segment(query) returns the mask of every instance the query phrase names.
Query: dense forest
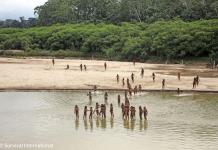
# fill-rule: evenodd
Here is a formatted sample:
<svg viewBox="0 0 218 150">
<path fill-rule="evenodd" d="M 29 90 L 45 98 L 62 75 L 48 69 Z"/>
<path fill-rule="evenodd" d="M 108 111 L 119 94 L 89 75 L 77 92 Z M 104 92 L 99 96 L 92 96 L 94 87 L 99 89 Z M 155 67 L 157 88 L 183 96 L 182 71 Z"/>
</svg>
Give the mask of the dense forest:
<svg viewBox="0 0 218 150">
<path fill-rule="evenodd" d="M 218 60 L 218 0 L 124 0 L 49 0 L 43 5 L 35 8 L 36 19 L 32 18 L 26 20 L 21 16 L 20 21 L 8 20 L 0 23 L 1 26 L 6 28 L 0 28 L 0 55 L 10 54 L 8 50 L 24 50 L 23 54 L 32 55 L 79 56 L 91 56 L 93 55 L 112 59 L 125 60 L 130 60 L 137 59 L 141 61 L 154 58 L 163 59 L 165 60 L 192 57 L 206 57 Z M 7 28 L 8 27 L 18 27 L 16 28 Z"/>
<path fill-rule="evenodd" d="M 4 28 L 0 29 L 0 49 L 6 50 L 9 49 L 16 49 L 23 50 L 28 53 L 29 52 L 35 53 L 47 50 L 51 53 L 62 52 L 67 56 L 73 56 L 73 54 L 81 56 L 93 55 L 97 54 L 104 57 L 122 60 L 130 60 L 137 59 L 141 61 L 155 57 L 161 58 L 165 60 L 189 57 L 206 57 L 210 56 L 213 57 L 218 55 L 218 19 L 206 20 L 187 22 L 178 19 L 170 21 L 158 21 L 150 24 L 142 23 L 122 23 L 119 25 L 100 23 L 102 24 L 87 23 L 58 25 L 58 24 L 46 27 L 37 27 L 24 29 L 14 28 Z"/>
<path fill-rule="evenodd" d="M 202 19 L 211 19 L 218 18 L 218 0 L 49 0 L 43 5 L 35 8 L 35 13 L 38 17 L 38 23 L 41 25 L 50 25 L 56 23 L 71 23 L 86 22 L 97 23 L 101 22 L 113 23 L 118 24 L 122 22 L 143 22 L 150 23 L 156 21 L 166 20 L 170 20 L 174 18 L 179 18 L 185 21 L 190 21 Z"/>
</svg>

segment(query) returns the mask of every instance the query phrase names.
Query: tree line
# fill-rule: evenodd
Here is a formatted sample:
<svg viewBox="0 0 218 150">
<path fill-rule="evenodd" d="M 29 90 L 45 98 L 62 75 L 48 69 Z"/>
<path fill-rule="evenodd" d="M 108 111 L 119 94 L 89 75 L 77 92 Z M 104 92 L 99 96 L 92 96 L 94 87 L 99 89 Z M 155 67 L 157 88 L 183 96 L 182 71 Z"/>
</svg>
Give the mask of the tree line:
<svg viewBox="0 0 218 150">
<path fill-rule="evenodd" d="M 158 21 L 149 24 L 145 23 L 121 23 L 120 25 L 100 23 L 98 24 L 91 23 L 67 24 L 63 25 L 59 24 L 45 27 L 22 28 L 4 28 L 0 29 L 0 49 L 5 50 L 15 49 L 22 50 L 26 52 L 32 51 L 36 52 L 40 52 L 47 49 L 50 52 L 57 52 L 60 50 L 74 52 L 78 52 L 87 55 L 94 55 L 96 54 L 110 58 L 121 60 L 130 60 L 137 59 L 142 61 L 156 57 L 166 60 L 175 59 L 182 59 L 188 57 L 209 57 L 218 58 L 218 19 L 205 20 L 186 22 L 180 19 L 168 21 Z"/>
<path fill-rule="evenodd" d="M 218 0 L 49 0 L 43 5 L 39 6 L 35 8 L 35 13 L 37 16 L 39 25 L 49 25 L 57 23 L 75 23 L 86 22 L 97 23 L 101 22 L 118 24 L 122 22 L 144 22 L 149 23 L 157 21 L 166 20 L 170 20 L 174 18 L 179 18 L 185 21 L 192 21 L 202 19 L 211 19 L 218 18 Z"/>
</svg>

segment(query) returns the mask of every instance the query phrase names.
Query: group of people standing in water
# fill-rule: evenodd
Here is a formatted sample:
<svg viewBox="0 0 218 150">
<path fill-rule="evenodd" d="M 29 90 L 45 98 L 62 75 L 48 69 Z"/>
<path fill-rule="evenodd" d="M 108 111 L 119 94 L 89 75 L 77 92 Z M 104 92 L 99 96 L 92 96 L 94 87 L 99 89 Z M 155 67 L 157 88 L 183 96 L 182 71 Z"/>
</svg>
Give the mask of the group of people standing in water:
<svg viewBox="0 0 218 150">
<path fill-rule="evenodd" d="M 93 109 L 92 105 L 88 110 L 88 108 L 86 105 L 84 108 L 83 115 L 83 119 L 88 119 L 86 118 L 92 119 L 94 114 L 97 116 L 95 117 L 101 117 L 102 119 L 106 119 L 107 114 L 106 107 L 108 104 L 108 93 L 106 92 L 104 93 L 104 97 L 105 103 L 103 104 L 99 104 L 98 101 L 95 105 L 95 109 Z M 125 99 L 124 103 L 121 103 L 121 97 L 122 96 L 118 95 L 118 105 L 121 109 L 122 113 L 122 118 L 126 120 L 132 119 L 130 120 L 132 120 L 136 118 L 136 109 L 135 107 L 130 105 L 130 102 L 127 96 L 127 92 L 125 92 Z M 144 119 L 147 120 L 147 116 L 148 112 L 146 106 L 142 107 L 143 106 L 139 106 L 139 117 L 141 121 L 144 117 Z M 110 117 L 113 118 L 114 118 L 114 110 L 112 102 L 109 106 Z M 79 109 L 78 105 L 75 105 L 74 112 L 76 119 L 79 119 Z M 89 101 L 92 101 L 92 93 L 90 92 L 88 92 L 87 96 L 89 97 Z M 88 113 L 89 111 L 89 115 Z"/>
</svg>

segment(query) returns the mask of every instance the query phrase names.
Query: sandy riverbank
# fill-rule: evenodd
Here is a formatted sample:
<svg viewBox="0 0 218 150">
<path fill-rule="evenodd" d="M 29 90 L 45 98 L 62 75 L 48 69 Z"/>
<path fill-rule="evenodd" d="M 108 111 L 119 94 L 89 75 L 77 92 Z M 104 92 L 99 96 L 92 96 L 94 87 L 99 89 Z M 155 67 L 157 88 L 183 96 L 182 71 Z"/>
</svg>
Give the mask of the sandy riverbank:
<svg viewBox="0 0 218 150">
<path fill-rule="evenodd" d="M 127 62 L 107 61 L 108 68 L 105 72 L 103 65 L 105 61 L 87 60 L 78 60 L 56 59 L 54 68 L 50 59 L 34 59 L 28 58 L 24 59 L 4 58 L 0 58 L 0 90 L 15 90 L 24 89 L 28 90 L 41 89 L 39 90 L 48 89 L 92 89 L 94 84 L 100 89 L 124 89 L 127 87 L 123 87 L 121 83 L 121 79 L 119 84 L 117 84 L 116 79 L 117 72 L 121 78 L 130 78 L 131 73 L 135 73 L 135 82 L 132 86 L 142 84 L 142 88 L 146 90 L 150 89 L 153 90 L 157 90 L 161 89 L 161 82 L 163 78 L 166 79 L 166 90 L 176 90 L 178 87 L 182 90 L 192 90 L 193 77 L 200 74 L 200 85 L 195 89 L 201 91 L 218 91 L 218 70 L 213 70 L 205 68 L 205 65 L 198 64 L 194 65 L 164 64 L 152 64 L 138 63 L 134 66 L 132 62 Z M 87 71 L 82 71 L 81 73 L 79 66 L 81 63 L 87 65 Z M 142 66 L 145 70 L 145 74 L 144 78 L 140 78 L 140 70 Z M 151 75 L 154 71 L 156 74 L 156 81 L 153 83 Z M 177 76 L 177 72 L 181 72 L 181 81 L 178 81 Z M 67 64 L 71 65 L 69 70 L 65 69 Z"/>
</svg>

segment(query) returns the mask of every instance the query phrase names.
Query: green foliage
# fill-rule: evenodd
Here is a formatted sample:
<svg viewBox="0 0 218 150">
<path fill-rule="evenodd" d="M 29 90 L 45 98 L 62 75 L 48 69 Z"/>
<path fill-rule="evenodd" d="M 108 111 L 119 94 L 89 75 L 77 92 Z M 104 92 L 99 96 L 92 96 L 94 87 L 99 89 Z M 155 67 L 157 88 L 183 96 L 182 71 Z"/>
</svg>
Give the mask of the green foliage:
<svg viewBox="0 0 218 150">
<path fill-rule="evenodd" d="M 22 29 L 10 28 L 0 29 L 0 49 L 6 50 L 11 49 L 17 49 L 24 50 L 30 54 L 31 54 L 28 50 L 32 49 L 32 54 L 40 53 L 44 55 L 49 55 L 49 51 L 52 55 L 57 52 L 58 54 L 66 52 L 64 56 L 72 52 L 77 52 L 84 56 L 89 56 L 96 55 L 106 57 L 112 59 L 120 59 L 131 60 L 136 59 L 142 61 L 153 58 L 170 59 L 174 59 L 190 57 L 208 57 L 214 55 L 218 50 L 218 19 L 197 21 L 191 22 L 187 22 L 177 19 L 173 21 L 159 21 L 150 24 L 140 23 L 121 23 L 120 25 L 106 24 L 82 24 L 84 23 L 77 24 L 55 25 L 47 27 L 37 27 L 26 29 Z M 41 53 L 46 50 L 46 54 Z"/>
</svg>

